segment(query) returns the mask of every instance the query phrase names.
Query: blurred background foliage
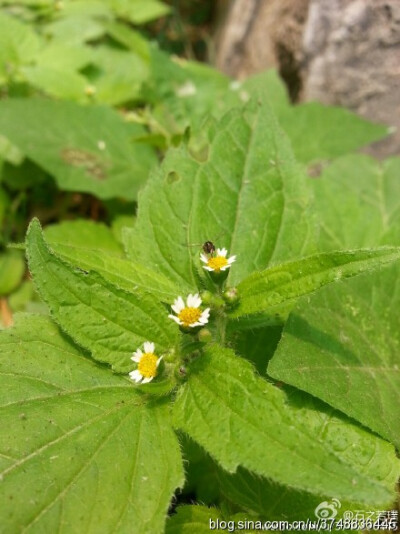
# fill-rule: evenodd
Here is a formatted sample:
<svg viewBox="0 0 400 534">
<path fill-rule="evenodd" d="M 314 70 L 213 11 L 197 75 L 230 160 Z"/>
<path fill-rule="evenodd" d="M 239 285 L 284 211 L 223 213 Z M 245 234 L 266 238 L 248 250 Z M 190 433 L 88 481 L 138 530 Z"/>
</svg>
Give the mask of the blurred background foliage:
<svg viewBox="0 0 400 534">
<path fill-rule="evenodd" d="M 56 250 L 60 244 L 93 249 L 119 257 L 123 256 L 123 227 L 134 225 L 138 192 L 169 147 L 186 141 L 195 158 L 206 158 L 206 141 L 213 133 L 214 121 L 231 107 L 248 101 L 252 96 L 267 99 L 292 142 L 294 153 L 311 177 L 319 176 L 328 160 L 340 157 L 387 134 L 387 127 L 372 124 L 342 109 L 326 107 L 316 103 L 292 106 L 285 86 L 275 71 L 264 72 L 241 82 L 233 80 L 207 64 L 213 53 L 212 31 L 217 15 L 214 0 L 0 0 L 0 327 L 10 326 L 14 313 L 21 310 L 47 313 L 44 304 L 38 301 L 26 270 L 22 246 L 27 226 L 32 217 L 37 216 L 46 228 L 46 237 Z M 246 471 L 227 477 L 200 448 L 187 439 L 184 443 L 185 455 L 190 461 L 186 486 L 182 498 L 188 501 L 195 498 L 206 504 L 224 503 L 227 513 L 232 514 L 241 509 L 235 504 L 241 500 L 232 490 L 232 477 L 242 478 L 250 488 L 256 483 Z M 257 513 L 269 496 L 269 490 L 247 509 Z M 271 352 L 279 339 L 279 330 L 273 337 Z"/>
<path fill-rule="evenodd" d="M 273 69 L 238 82 L 208 64 L 213 54 L 212 31 L 218 18 L 217 3 L 209 0 L 0 0 L 0 317 L 2 326 L 10 325 L 14 311 L 25 310 L 45 311 L 36 298 L 26 271 L 21 247 L 27 226 L 32 217 L 38 216 L 44 226 L 59 225 L 58 238 L 53 236 L 53 242 L 61 241 L 80 246 L 83 235 L 86 247 L 102 249 L 103 242 L 99 235 L 107 231 L 122 255 L 122 227 L 134 225 L 138 192 L 168 148 L 185 141 L 196 158 L 206 158 L 207 138 L 212 137 L 215 120 L 233 106 L 240 105 L 252 98 L 266 98 L 292 142 L 295 154 L 312 176 L 321 171 L 325 160 L 345 154 L 386 135 L 387 127 L 372 124 L 342 109 L 326 107 L 315 103 L 292 106 L 285 85 Z M 81 219 L 90 220 L 83 228 Z"/>
</svg>

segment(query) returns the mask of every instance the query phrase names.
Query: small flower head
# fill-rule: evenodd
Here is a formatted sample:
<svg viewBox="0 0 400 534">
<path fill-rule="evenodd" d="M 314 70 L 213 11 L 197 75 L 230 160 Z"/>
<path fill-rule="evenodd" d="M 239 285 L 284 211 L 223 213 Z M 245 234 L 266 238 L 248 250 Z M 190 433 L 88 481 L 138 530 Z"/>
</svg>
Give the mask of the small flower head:
<svg viewBox="0 0 400 534">
<path fill-rule="evenodd" d="M 232 263 L 236 260 L 236 256 L 232 256 L 227 259 L 227 249 L 223 248 L 221 249 L 217 249 L 216 254 L 208 257 L 204 254 L 200 254 L 201 261 L 204 263 L 203 268 L 211 272 L 215 272 L 219 273 L 220 271 L 224 271 L 230 267 Z"/>
<path fill-rule="evenodd" d="M 210 308 L 206 308 L 203 312 L 200 308 L 202 301 L 198 294 L 193 295 L 189 294 L 185 306 L 184 300 L 179 296 L 171 307 L 176 315 L 170 314 L 169 318 L 173 319 L 178 324 L 184 327 L 196 327 L 205 325 L 208 321 L 210 310 Z"/>
<path fill-rule="evenodd" d="M 162 357 L 162 356 L 158 358 L 154 353 L 155 348 L 153 343 L 149 342 L 145 342 L 143 346 L 144 353 L 139 347 L 132 355 L 131 359 L 138 364 L 137 369 L 129 373 L 130 378 L 136 382 L 145 384 L 151 381 L 157 374 L 157 369 Z"/>
</svg>

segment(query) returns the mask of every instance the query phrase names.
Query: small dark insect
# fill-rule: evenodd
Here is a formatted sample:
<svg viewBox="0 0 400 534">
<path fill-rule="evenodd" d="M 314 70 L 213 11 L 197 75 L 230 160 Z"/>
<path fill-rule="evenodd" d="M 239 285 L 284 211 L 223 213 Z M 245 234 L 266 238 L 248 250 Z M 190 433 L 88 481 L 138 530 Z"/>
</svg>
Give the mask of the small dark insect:
<svg viewBox="0 0 400 534">
<path fill-rule="evenodd" d="M 216 249 L 215 248 L 214 244 L 210 241 L 206 241 L 202 246 L 203 251 L 207 254 L 213 255 L 214 254 Z"/>
</svg>

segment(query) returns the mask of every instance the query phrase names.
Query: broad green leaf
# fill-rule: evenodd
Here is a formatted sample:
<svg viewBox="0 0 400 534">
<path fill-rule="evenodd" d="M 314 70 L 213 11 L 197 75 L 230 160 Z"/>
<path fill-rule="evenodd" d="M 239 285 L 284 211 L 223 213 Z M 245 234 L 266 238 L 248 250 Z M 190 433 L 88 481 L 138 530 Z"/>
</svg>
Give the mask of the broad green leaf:
<svg viewBox="0 0 400 534">
<path fill-rule="evenodd" d="M 112 8 L 118 17 L 128 20 L 134 24 L 144 24 L 166 15 L 170 13 L 170 7 L 161 1 L 155 0 L 105 0 Z"/>
<path fill-rule="evenodd" d="M 88 249 L 107 252 L 107 254 L 121 256 L 122 251 L 121 247 L 115 238 L 111 230 L 103 223 L 97 223 L 93 221 L 81 219 L 72 221 L 62 221 L 59 223 L 45 227 L 44 234 L 46 239 L 50 244 L 55 245 L 59 244 L 66 247 L 72 247 L 78 249 L 84 249 L 83 252 Z"/>
<path fill-rule="evenodd" d="M 262 98 L 271 106 L 274 112 L 279 118 L 280 114 L 290 107 L 290 101 L 287 93 L 287 89 L 283 81 L 275 69 L 271 69 L 254 75 L 240 82 L 236 81 L 232 82 L 230 86 L 231 91 L 228 92 L 224 101 L 226 106 L 231 106 L 238 105 L 239 102 L 246 102 L 252 98 Z"/>
<path fill-rule="evenodd" d="M 35 59 L 35 64 L 42 67 L 57 69 L 61 69 L 69 71 L 77 71 L 85 67 L 90 63 L 92 56 L 92 51 L 90 47 L 85 45 L 77 46 L 70 45 L 57 41 L 46 44 L 41 50 L 39 55 Z M 78 2 L 70 2 L 69 5 L 76 5 Z"/>
<path fill-rule="evenodd" d="M 104 33 L 104 29 L 100 20 L 80 14 L 73 14 L 64 18 L 60 18 L 51 23 L 46 25 L 46 34 L 50 36 L 52 40 L 60 42 L 65 45 L 76 46 L 80 46 L 86 42 L 101 38 Z"/>
<path fill-rule="evenodd" d="M 76 72 L 65 70 L 61 68 L 56 69 L 46 66 L 36 65 L 21 68 L 21 72 L 25 79 L 34 87 L 52 96 L 63 99 L 69 99 L 81 102 L 86 100 L 85 88 L 88 86 L 88 81 L 84 76 Z"/>
<path fill-rule="evenodd" d="M 374 249 L 364 249 L 323 253 L 314 255 L 297 261 L 290 262 L 255 273 L 239 284 L 238 288 L 240 296 L 239 306 L 232 312 L 232 317 L 238 317 L 248 314 L 266 312 L 270 315 L 276 314 L 284 318 L 293 306 L 297 298 L 310 293 L 329 283 L 354 276 L 366 271 L 375 269 L 400 258 L 400 247 L 382 247 Z"/>
<path fill-rule="evenodd" d="M 54 318 L 67 333 L 83 347 L 91 351 L 94 358 L 111 364 L 116 372 L 127 372 L 132 369 L 131 355 L 145 340 L 154 341 L 158 352 L 171 348 L 177 342 L 178 330 L 168 316 L 167 312 L 155 297 L 134 287 L 131 292 L 120 289 L 107 281 L 95 272 L 84 272 L 58 258 L 48 247 L 43 238 L 39 223 L 36 219 L 29 226 L 27 237 L 27 252 L 29 267 L 36 286 L 43 299 L 48 305 Z"/>
<path fill-rule="evenodd" d="M 9 78 L 13 78 L 18 72 L 18 68 L 22 65 L 26 65 L 32 61 L 38 53 L 40 45 L 40 41 L 38 37 L 30 27 L 20 22 L 13 17 L 8 16 L 0 12 L 0 85 L 6 83 Z"/>
<path fill-rule="evenodd" d="M 268 107 L 252 105 L 243 110 L 236 109 L 226 115 L 212 132 L 207 160 L 201 162 L 193 158 L 185 147 L 170 150 L 160 170 L 153 175 L 140 197 L 138 218 L 135 228 L 126 231 L 126 249 L 129 257 L 158 270 L 182 286 L 190 288 L 198 287 L 198 277 L 209 280 L 198 259 L 202 242 L 212 239 L 217 246 L 229 248 L 229 253 L 239 256 L 229 276 L 230 284 L 235 284 L 255 270 L 264 268 L 269 264 L 304 255 L 311 247 L 313 223 L 308 212 L 309 188 L 293 159 L 287 142 Z"/>
<path fill-rule="evenodd" d="M 112 19 L 113 15 L 111 10 L 107 3 L 102 0 L 76 0 L 72 1 L 68 1 L 65 5 L 64 3 L 60 14 L 61 17 L 78 16 L 82 16 L 88 18 L 100 18 L 108 20 Z"/>
<path fill-rule="evenodd" d="M 315 195 L 315 203 L 320 231 L 320 248 L 324 250 L 343 248 L 364 247 L 391 244 L 400 245 L 400 158 L 391 158 L 383 162 L 378 162 L 365 155 L 358 154 L 345 156 L 336 160 L 323 171 L 319 179 L 311 180 Z"/>
<path fill-rule="evenodd" d="M 283 112 L 279 114 L 279 121 L 292 142 L 293 150 L 297 158 L 304 163 L 333 158 L 343 155 L 380 139 L 388 135 L 389 131 L 387 126 L 372 123 L 343 108 L 325 106 L 316 102 L 311 102 L 288 108 Z"/>
<path fill-rule="evenodd" d="M 187 384 L 179 390 L 174 408 L 174 421 L 176 426 L 186 432 L 212 455 L 225 470 L 233 473 L 239 465 L 255 473 L 287 486 L 311 493 L 380 507 L 390 505 L 394 495 L 394 487 L 400 471 L 400 464 L 391 445 L 357 426 L 336 415 L 324 405 L 315 406 L 310 398 L 296 392 L 287 394 L 275 386 L 255 376 L 251 364 L 236 356 L 231 350 L 212 345 L 190 366 Z"/>
<path fill-rule="evenodd" d="M 105 24 L 105 29 L 110 36 L 128 49 L 131 50 L 147 62 L 150 60 L 150 42 L 144 38 L 141 33 L 122 23 L 115 22 Z"/>
<path fill-rule="evenodd" d="M 4 136 L 0 134 L 0 157 L 6 161 L 11 163 L 17 165 L 21 164 L 23 160 L 23 155 L 18 148 L 14 145 Z"/>
<path fill-rule="evenodd" d="M 53 250 L 60 256 L 67 261 L 86 271 L 95 271 L 100 274 L 103 278 L 118 287 L 130 292 L 137 289 L 150 292 L 160 300 L 166 302 L 172 303 L 180 293 L 180 289 L 165 276 L 139 263 L 129 260 L 129 261 L 112 255 L 108 252 L 97 250 L 84 249 L 59 243 L 52 243 Z"/>
<path fill-rule="evenodd" d="M 114 49 L 104 46 L 102 47 L 97 47 L 93 54 L 93 63 L 100 69 L 100 73 L 94 78 L 93 83 L 96 88 L 96 92 L 95 96 L 97 101 L 113 105 L 121 104 L 139 97 L 142 84 L 148 77 L 148 66 L 142 58 L 132 52 Z"/>
<path fill-rule="evenodd" d="M 25 263 L 21 254 L 19 251 L 11 250 L 0 254 L 0 296 L 7 295 L 16 289 L 20 283 L 25 270 Z"/>
<path fill-rule="evenodd" d="M 175 514 L 168 518 L 166 524 L 166 534 L 209 534 L 210 528 L 214 523 L 209 523 L 212 521 L 222 520 L 223 518 L 221 512 L 215 508 L 209 508 L 205 506 L 195 505 L 188 505 L 184 506 L 179 506 Z"/>
<path fill-rule="evenodd" d="M 398 317 L 400 302 L 399 264 L 378 272 L 369 274 L 324 288 L 306 300 L 300 301 L 290 316 L 285 328 L 281 342 L 268 368 L 268 373 L 274 377 L 296 386 L 324 400 L 378 433 L 396 445 L 400 450 L 400 339 Z"/>
<path fill-rule="evenodd" d="M 315 510 L 324 498 L 296 490 L 286 486 L 282 486 L 259 476 L 253 474 L 239 467 L 236 473 L 232 474 L 221 469 L 217 471 L 222 493 L 229 501 L 233 502 L 249 513 L 257 515 L 266 520 L 282 520 L 293 521 L 310 519 L 316 521 Z M 336 519 L 340 518 L 346 510 L 360 510 L 360 506 L 347 503 L 339 502 Z"/>
<path fill-rule="evenodd" d="M 129 142 L 133 131 L 133 125 L 128 125 L 111 109 L 93 106 L 80 106 L 72 102 L 59 102 L 29 98 L 0 101 L 0 132 L 36 163 L 54 176 L 60 188 L 67 190 L 89 192 L 103 199 L 117 197 L 133 200 L 156 160 L 155 154 L 150 147 Z M 142 132 L 142 128 L 136 125 L 137 132 Z"/>
<path fill-rule="evenodd" d="M 64 336 L 50 320 L 35 316 L 25 316 L 15 327 L 0 334 L 0 438 L 2 494 L 0 513 L 4 532 L 48 532 L 96 534 L 102 532 L 161 534 L 164 529 L 165 516 L 174 490 L 184 482 L 179 446 L 170 425 L 167 405 L 162 400 L 146 404 L 146 399 L 134 387 L 128 378 L 114 375 L 106 368 L 97 364 Z"/>
</svg>

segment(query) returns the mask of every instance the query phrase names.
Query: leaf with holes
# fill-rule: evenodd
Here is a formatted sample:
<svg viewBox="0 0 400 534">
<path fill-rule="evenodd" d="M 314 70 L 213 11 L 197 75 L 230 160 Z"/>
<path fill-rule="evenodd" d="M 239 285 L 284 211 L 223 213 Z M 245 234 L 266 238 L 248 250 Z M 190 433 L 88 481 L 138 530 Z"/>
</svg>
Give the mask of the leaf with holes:
<svg viewBox="0 0 400 534">
<path fill-rule="evenodd" d="M 250 105 L 243 110 L 237 109 L 227 114 L 211 132 L 207 160 L 197 161 L 185 147 L 170 150 L 161 169 L 153 175 L 140 197 L 138 218 L 135 228 L 126 231 L 126 249 L 129 257 L 158 270 L 185 288 L 192 289 L 198 285 L 200 276 L 205 284 L 207 279 L 199 261 L 199 251 L 203 242 L 211 239 L 218 246 L 227 248 L 240 259 L 229 275 L 229 284 L 235 284 L 254 271 L 291 258 L 299 257 L 313 249 L 313 223 L 308 210 L 310 198 L 306 179 L 294 160 L 287 140 L 279 128 L 273 115 L 266 105 Z"/>
</svg>

